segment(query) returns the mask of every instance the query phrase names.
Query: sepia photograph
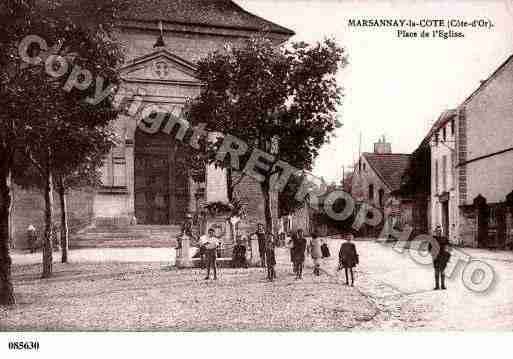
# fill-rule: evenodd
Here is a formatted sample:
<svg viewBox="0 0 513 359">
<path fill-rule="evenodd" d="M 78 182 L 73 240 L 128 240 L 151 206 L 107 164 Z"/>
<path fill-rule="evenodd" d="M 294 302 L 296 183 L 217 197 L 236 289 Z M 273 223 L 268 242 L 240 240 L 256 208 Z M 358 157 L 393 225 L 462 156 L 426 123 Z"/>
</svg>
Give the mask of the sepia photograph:
<svg viewBox="0 0 513 359">
<path fill-rule="evenodd" d="M 154 342 L 165 346 L 182 335 L 194 335 L 216 350 L 200 355 L 177 351 L 174 356 L 248 356 L 258 337 L 243 337 L 233 353 L 224 351 L 238 335 L 263 335 L 262 343 L 284 337 L 292 351 L 279 356 L 312 356 L 301 352 L 301 341 L 326 340 L 335 354 L 341 341 L 352 338 L 365 347 L 366 340 L 390 334 L 438 333 L 432 340 L 443 340 L 446 333 L 510 333 L 513 329 L 513 0 L 0 0 L 0 347 L 0 353 L 33 352 L 54 357 L 57 352 L 42 351 L 69 336 L 82 346 L 102 341 L 93 332 L 144 345 L 146 334 L 165 334 Z"/>
</svg>

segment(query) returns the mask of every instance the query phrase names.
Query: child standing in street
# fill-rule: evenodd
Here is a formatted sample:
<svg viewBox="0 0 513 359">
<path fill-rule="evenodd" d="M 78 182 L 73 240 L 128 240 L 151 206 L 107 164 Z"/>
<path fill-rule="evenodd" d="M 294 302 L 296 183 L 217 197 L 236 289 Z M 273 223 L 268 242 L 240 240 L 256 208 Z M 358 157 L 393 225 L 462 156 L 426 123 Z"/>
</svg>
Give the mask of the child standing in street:
<svg viewBox="0 0 513 359">
<path fill-rule="evenodd" d="M 325 239 L 322 239 L 321 242 L 321 247 L 322 257 L 325 258 L 329 258 L 330 256 L 330 251 Z"/>
<path fill-rule="evenodd" d="M 296 235 L 293 240 L 293 253 L 294 261 L 296 268 L 295 272 L 297 280 L 302 279 L 302 275 L 305 258 L 305 252 L 307 245 L 307 241 L 305 237 L 302 229 L 299 229 Z"/>
<path fill-rule="evenodd" d="M 210 277 L 210 270 L 212 267 L 214 276 L 213 280 L 217 280 L 217 265 L 216 261 L 217 257 L 217 250 L 221 243 L 219 239 L 215 235 L 215 231 L 212 227 L 208 231 L 208 235 L 201 238 L 201 244 L 204 246 L 205 250 L 207 273 L 205 280 L 208 280 Z"/>
<path fill-rule="evenodd" d="M 342 243 L 339 253 L 339 270 L 344 268 L 345 271 L 346 285 L 349 285 L 349 281 L 348 274 L 350 274 L 351 280 L 351 286 L 354 286 L 354 276 L 353 269 L 359 262 L 359 258 L 357 253 L 355 244 L 353 242 L 354 237 L 353 234 L 348 234 L 346 237 L 346 241 Z"/>
<path fill-rule="evenodd" d="M 270 281 L 274 281 L 276 278 L 275 266 L 276 264 L 275 251 L 275 247 L 276 243 L 275 242 L 274 237 L 271 233 L 266 236 L 265 245 L 265 255 L 267 270 L 267 279 Z"/>
<path fill-rule="evenodd" d="M 321 246 L 321 242 L 317 235 L 317 234 L 314 233 L 310 242 L 310 251 L 312 258 L 314 266 L 314 275 L 319 276 L 320 274 L 320 263 L 322 256 Z"/>
</svg>

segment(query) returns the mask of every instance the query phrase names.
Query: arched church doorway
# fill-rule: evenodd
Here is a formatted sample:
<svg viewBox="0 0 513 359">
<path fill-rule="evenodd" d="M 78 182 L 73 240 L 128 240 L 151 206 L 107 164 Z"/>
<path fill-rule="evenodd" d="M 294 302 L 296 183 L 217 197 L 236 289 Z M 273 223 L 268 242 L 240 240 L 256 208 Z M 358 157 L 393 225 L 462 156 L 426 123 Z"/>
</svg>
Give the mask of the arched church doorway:
<svg viewBox="0 0 513 359">
<path fill-rule="evenodd" d="M 135 136 L 134 161 L 134 197 L 135 214 L 138 224 L 157 225 L 177 224 L 182 223 L 189 208 L 190 197 L 189 192 L 189 180 L 187 163 L 183 155 L 184 146 L 175 141 L 173 137 L 164 133 L 149 134 L 137 129 Z"/>
</svg>

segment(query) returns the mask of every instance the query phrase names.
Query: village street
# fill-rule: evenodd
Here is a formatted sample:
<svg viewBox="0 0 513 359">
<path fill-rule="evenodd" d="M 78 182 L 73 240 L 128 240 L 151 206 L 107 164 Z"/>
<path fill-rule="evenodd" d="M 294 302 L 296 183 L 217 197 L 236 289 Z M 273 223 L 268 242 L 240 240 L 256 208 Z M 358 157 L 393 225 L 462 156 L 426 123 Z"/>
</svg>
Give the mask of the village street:
<svg viewBox="0 0 513 359">
<path fill-rule="evenodd" d="M 360 292 L 373 302 L 380 312 L 370 321 L 362 324 L 359 328 L 374 329 L 407 329 L 412 328 L 424 330 L 511 330 L 513 326 L 513 300 L 511 296 L 513 279 L 513 253 L 504 251 L 493 251 L 465 248 L 461 250 L 472 258 L 484 261 L 494 269 L 496 281 L 488 292 L 476 293 L 466 288 L 461 277 L 461 266 L 459 266 L 452 278 L 447 281 L 447 291 L 434 291 L 433 269 L 430 265 L 424 266 L 413 261 L 407 252 L 401 254 L 388 247 L 375 242 L 357 243 L 360 254 L 360 263 L 358 285 Z"/>
<path fill-rule="evenodd" d="M 318 330 L 417 329 L 421 330 L 460 329 L 511 329 L 513 325 L 513 299 L 510 295 L 513 277 L 513 253 L 464 249 L 468 255 L 487 261 L 495 270 L 498 278 L 492 292 L 477 295 L 464 287 L 460 274 L 448 281 L 448 291 L 434 291 L 431 267 L 417 264 L 406 254 L 399 254 L 390 248 L 370 240 L 356 242 L 361 264 L 356 271 L 356 284 L 354 288 L 345 286 L 342 272 L 336 272 L 339 241 L 331 240 L 330 245 L 332 257 L 323 264 L 323 274 L 315 278 L 308 259 L 304 281 L 296 281 L 291 273 L 288 249 L 278 249 L 278 280 L 273 283 L 266 283 L 264 269 L 221 269 L 218 282 L 203 280 L 204 274 L 201 270 L 177 270 L 169 266 L 172 256 L 168 249 L 148 248 L 118 249 L 87 249 L 72 251 L 70 265 L 55 264 L 55 275 L 51 280 L 40 280 L 40 255 L 13 254 L 14 283 L 19 304 L 14 308 L 0 312 L 0 330 L 282 330 Z"/>
</svg>

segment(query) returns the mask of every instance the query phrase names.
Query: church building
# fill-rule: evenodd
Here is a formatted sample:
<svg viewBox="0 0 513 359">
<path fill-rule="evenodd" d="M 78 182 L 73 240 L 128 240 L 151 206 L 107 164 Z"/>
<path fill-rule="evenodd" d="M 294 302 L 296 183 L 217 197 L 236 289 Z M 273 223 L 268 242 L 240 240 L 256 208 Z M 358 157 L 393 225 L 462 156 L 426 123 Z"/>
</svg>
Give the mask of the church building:
<svg viewBox="0 0 513 359">
<path fill-rule="evenodd" d="M 129 0 L 128 8 L 121 16 L 118 37 L 125 51 L 126 62 L 120 70 L 123 91 L 132 95 L 129 101 L 138 101 L 139 110 L 135 116 L 121 115 L 114 125 L 122 142 L 106 157 L 102 171 L 102 186 L 86 193 L 80 191 L 70 196 L 70 219 L 72 227 L 88 224 L 123 225 L 137 224 L 144 225 L 172 225 L 182 223 L 187 212 L 196 213 L 202 204 L 216 202 L 227 202 L 227 181 L 225 171 L 211 167 L 207 168 L 204 183 L 197 183 L 192 179 L 184 154 L 188 148 L 165 133 L 149 134 L 138 129 L 137 125 L 145 108 L 152 107 L 179 116 L 188 99 L 193 98 L 201 92 L 201 84 L 196 75 L 195 63 L 213 51 L 221 50 L 226 46 L 238 46 L 251 36 L 263 33 L 279 46 L 293 36 L 294 32 L 246 11 L 231 0 Z M 19 237 L 30 223 L 36 223 L 42 231 L 42 205 L 33 196 L 20 190 L 14 210 L 15 235 Z M 248 177 L 239 183 L 236 189 L 242 202 L 246 204 L 249 223 L 253 224 L 264 219 L 263 199 L 257 182 Z"/>
</svg>

